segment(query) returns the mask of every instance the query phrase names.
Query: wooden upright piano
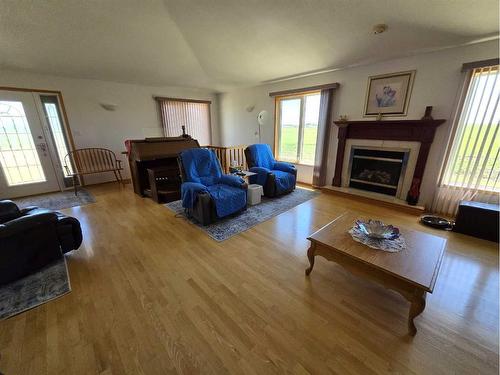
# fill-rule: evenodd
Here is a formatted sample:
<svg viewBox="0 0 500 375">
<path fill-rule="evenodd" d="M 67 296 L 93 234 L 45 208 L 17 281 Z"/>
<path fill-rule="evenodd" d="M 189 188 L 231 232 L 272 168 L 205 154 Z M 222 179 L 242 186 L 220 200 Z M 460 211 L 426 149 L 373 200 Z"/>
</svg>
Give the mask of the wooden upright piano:
<svg viewBox="0 0 500 375">
<path fill-rule="evenodd" d="M 169 202 L 180 199 L 180 188 L 181 184 L 180 173 L 177 158 L 178 154 L 185 149 L 196 148 L 200 147 L 198 141 L 188 136 L 183 137 L 172 137 L 150 138 L 139 140 L 130 140 L 126 141 L 130 169 L 132 181 L 135 193 L 141 196 L 148 196 L 158 202 Z"/>
</svg>

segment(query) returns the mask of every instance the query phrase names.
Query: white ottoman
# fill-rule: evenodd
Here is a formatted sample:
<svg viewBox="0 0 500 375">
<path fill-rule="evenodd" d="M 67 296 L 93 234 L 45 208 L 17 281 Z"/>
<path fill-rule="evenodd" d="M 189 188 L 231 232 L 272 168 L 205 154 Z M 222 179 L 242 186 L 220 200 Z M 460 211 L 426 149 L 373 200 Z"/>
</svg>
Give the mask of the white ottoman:
<svg viewBox="0 0 500 375">
<path fill-rule="evenodd" d="M 261 201 L 261 197 L 263 194 L 263 188 L 261 185 L 255 184 L 250 184 L 248 185 L 247 196 L 247 201 L 248 205 L 255 205 L 260 203 Z"/>
</svg>

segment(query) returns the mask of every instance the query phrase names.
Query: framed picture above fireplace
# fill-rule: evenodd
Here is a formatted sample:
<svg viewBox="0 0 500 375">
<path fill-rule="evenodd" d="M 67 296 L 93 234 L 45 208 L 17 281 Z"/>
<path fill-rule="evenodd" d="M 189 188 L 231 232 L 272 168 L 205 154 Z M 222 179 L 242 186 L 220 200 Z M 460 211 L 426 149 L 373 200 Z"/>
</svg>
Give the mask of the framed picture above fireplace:
<svg viewBox="0 0 500 375">
<path fill-rule="evenodd" d="M 378 116 L 380 113 L 384 116 L 406 116 L 416 70 L 401 72 L 374 76 L 369 76 L 368 81 L 364 112 L 364 117 Z"/>
</svg>

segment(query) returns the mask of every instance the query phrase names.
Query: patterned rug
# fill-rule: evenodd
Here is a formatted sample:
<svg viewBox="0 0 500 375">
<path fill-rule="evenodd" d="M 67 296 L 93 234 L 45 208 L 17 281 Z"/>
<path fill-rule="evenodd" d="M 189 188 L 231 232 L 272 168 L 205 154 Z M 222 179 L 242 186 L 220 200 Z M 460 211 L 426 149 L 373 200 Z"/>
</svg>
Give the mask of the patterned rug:
<svg viewBox="0 0 500 375">
<path fill-rule="evenodd" d="M 77 197 L 72 190 L 68 190 L 68 191 L 44 194 L 15 199 L 12 200 L 21 208 L 29 206 L 36 206 L 48 209 L 57 210 L 94 203 L 95 203 L 95 198 L 90 192 L 82 188 L 79 188 Z"/>
<path fill-rule="evenodd" d="M 270 198 L 262 197 L 262 202 L 257 205 L 248 207 L 247 210 L 234 217 L 231 217 L 206 226 L 202 226 L 192 219 L 187 219 L 192 223 L 196 225 L 216 241 L 223 241 L 256 225 L 293 208 L 298 205 L 307 201 L 319 195 L 319 192 L 299 188 L 291 193 L 277 198 Z M 177 214 L 185 216 L 184 210 L 180 200 L 165 204 L 165 206 Z"/>
<path fill-rule="evenodd" d="M 35 273 L 26 277 L 6 285 L 0 286 L 0 320 L 6 319 L 13 316 L 62 296 L 70 292 L 71 288 L 65 258 L 63 257 Z"/>
</svg>

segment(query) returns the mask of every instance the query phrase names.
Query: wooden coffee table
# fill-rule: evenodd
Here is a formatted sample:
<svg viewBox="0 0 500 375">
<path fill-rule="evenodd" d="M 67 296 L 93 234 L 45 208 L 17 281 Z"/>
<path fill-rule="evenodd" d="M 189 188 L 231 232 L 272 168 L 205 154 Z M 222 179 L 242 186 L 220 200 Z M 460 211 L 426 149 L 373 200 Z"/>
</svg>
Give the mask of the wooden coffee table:
<svg viewBox="0 0 500 375">
<path fill-rule="evenodd" d="M 315 256 L 319 255 L 328 260 L 336 262 L 354 274 L 379 283 L 385 287 L 396 291 L 405 297 L 411 304 L 408 321 L 409 334 L 415 335 L 417 331 L 414 322 L 415 317 L 422 313 L 425 307 L 426 293 L 432 293 L 442 261 L 446 244 L 446 239 L 422 232 L 399 227 L 400 231 L 405 238 L 408 248 L 396 253 L 392 253 L 374 249 L 353 240 L 348 231 L 353 225 L 356 219 L 364 218 L 362 214 L 354 212 L 346 212 L 310 236 L 311 245 L 307 253 L 311 267 L 306 269 L 306 275 L 310 274 L 314 266 Z"/>
</svg>

